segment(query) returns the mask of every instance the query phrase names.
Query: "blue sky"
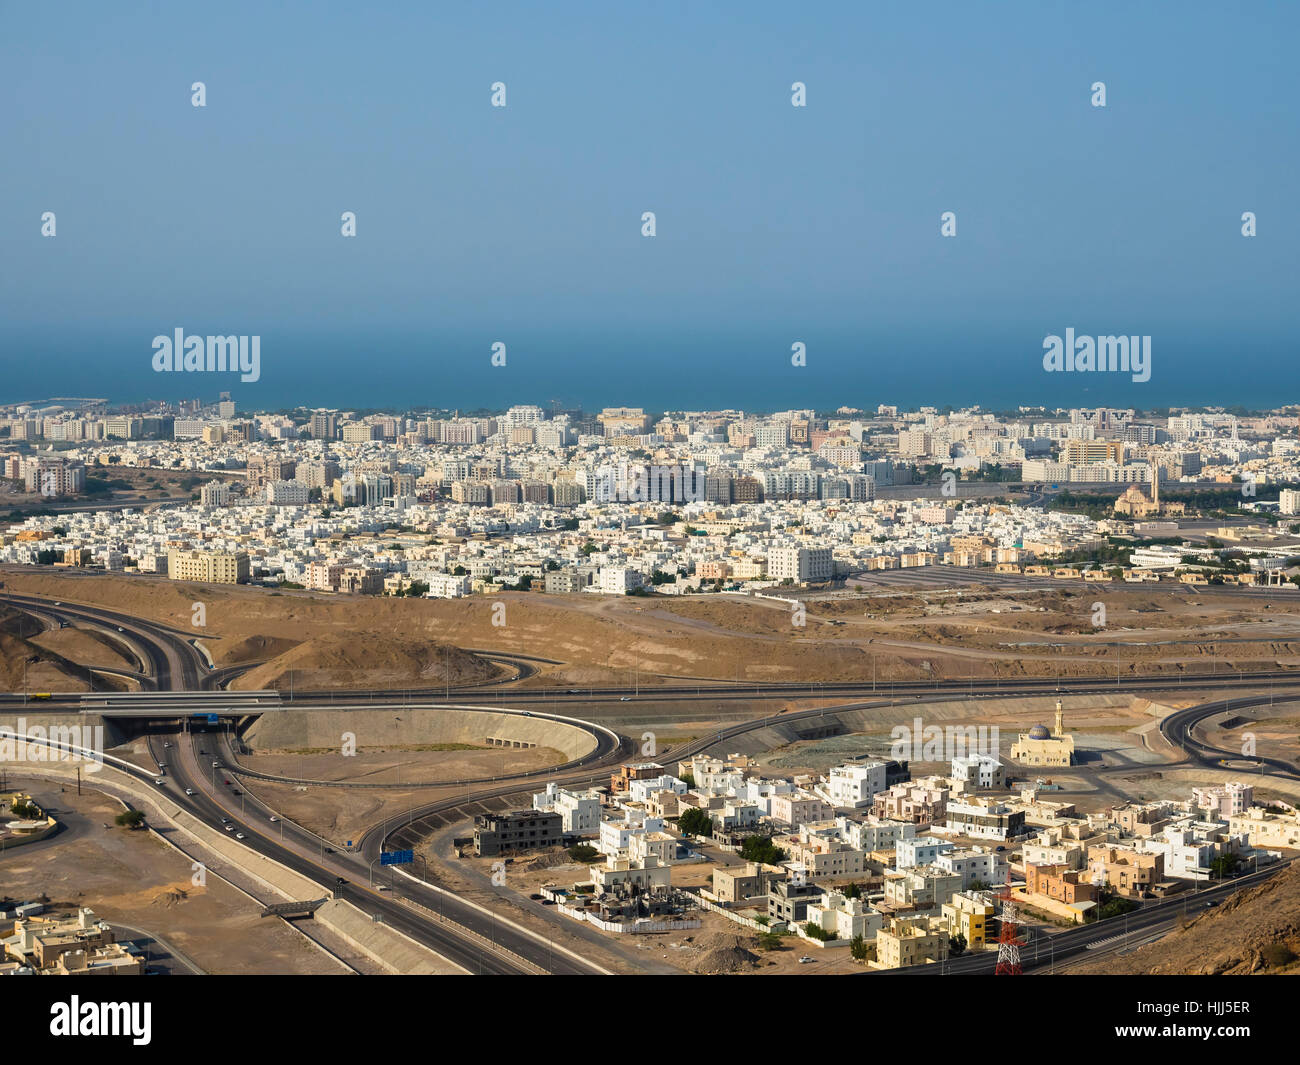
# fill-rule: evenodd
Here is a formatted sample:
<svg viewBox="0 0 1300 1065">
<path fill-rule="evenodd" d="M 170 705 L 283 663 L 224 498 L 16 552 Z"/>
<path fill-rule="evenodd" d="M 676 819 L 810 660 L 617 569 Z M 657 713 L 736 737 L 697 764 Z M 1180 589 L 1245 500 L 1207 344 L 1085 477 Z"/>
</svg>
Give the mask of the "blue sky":
<svg viewBox="0 0 1300 1065">
<path fill-rule="evenodd" d="M 246 402 L 407 400 L 462 406 L 561 396 L 599 403 L 788 405 L 903 400 L 1014 402 L 1133 402 L 1281 402 L 1276 381 L 1294 379 L 1300 203 L 1296 203 L 1299 8 L 1281 4 L 513 4 L 123 4 L 5 4 L 0 52 L 0 341 L 8 400 L 72 391 L 118 398 L 205 395 L 226 384 L 160 378 L 149 369 L 150 338 L 173 330 L 262 334 L 263 381 L 245 387 Z M 1041 373 L 1041 338 L 1070 326 L 1082 333 L 1153 334 L 1153 381 L 1067 380 Z M 492 371 L 487 349 L 498 338 L 510 346 L 507 370 Z M 341 211 L 357 212 L 358 238 L 339 236 Z M 958 237 L 939 237 L 939 214 L 957 212 Z M 808 367 L 789 367 L 790 343 L 808 343 Z M 1258 213 L 1259 237 L 1240 236 L 1242 211 Z M 790 107 L 790 84 L 807 83 L 808 107 Z M 58 237 L 40 236 L 40 214 L 57 212 Z M 492 82 L 507 83 L 508 107 L 489 106 Z M 640 236 L 640 214 L 656 211 L 658 236 Z M 1106 82 L 1107 108 L 1091 107 L 1089 86 Z M 206 82 L 207 108 L 190 106 L 193 81 Z"/>
</svg>

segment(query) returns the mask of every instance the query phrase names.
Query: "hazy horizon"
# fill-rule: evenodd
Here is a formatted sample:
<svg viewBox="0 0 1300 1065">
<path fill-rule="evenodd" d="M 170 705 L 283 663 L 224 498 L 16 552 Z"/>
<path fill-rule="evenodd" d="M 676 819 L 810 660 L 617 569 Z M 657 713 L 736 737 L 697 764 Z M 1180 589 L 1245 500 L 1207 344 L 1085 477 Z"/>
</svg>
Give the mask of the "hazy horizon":
<svg viewBox="0 0 1300 1065">
<path fill-rule="evenodd" d="M 941 2 L 917 11 L 833 3 L 805 13 L 777 4 L 660 7 L 653 16 L 578 2 L 561 13 L 506 2 L 484 11 L 407 6 L 363 14 L 332 6 L 119 10 L 75 3 L 51 34 L 43 11 L 12 8 L 0 46 L 1 136 L 8 149 L 0 199 L 0 342 L 6 368 L 0 399 L 47 392 L 52 374 L 90 395 L 177 398 L 228 387 L 150 370 L 151 337 L 172 330 L 262 336 L 261 380 L 231 389 L 244 407 L 326 402 L 345 394 L 370 407 L 412 396 L 450 408 L 563 397 L 594 406 L 636 400 L 650 406 L 793 406 L 890 403 L 1139 405 L 1211 403 L 1229 383 L 1248 406 L 1271 398 L 1296 351 L 1299 218 L 1291 200 L 1300 150 L 1290 105 L 1300 80 L 1292 55 L 1300 8 L 1236 11 L 1201 2 L 1166 11 L 1105 4 L 1084 18 L 1069 4 L 1010 4 L 992 11 Z M 1153 380 L 1140 385 L 1119 374 L 1044 374 L 1042 339 L 1064 331 L 1153 336 Z M 357 236 L 340 235 L 343 211 L 356 212 Z M 507 367 L 489 365 L 495 341 L 508 346 Z M 944 211 L 956 212 L 956 237 L 939 235 Z M 790 366 L 793 343 L 807 344 L 807 366 Z M 1258 216 L 1258 236 L 1241 235 L 1244 211 Z M 43 212 L 56 213 L 57 236 L 41 236 Z M 490 106 L 495 82 L 507 85 L 507 107 Z M 656 236 L 641 236 L 644 211 L 656 212 Z M 1095 81 L 1106 82 L 1106 107 L 1090 102 Z M 806 85 L 806 107 L 791 106 L 794 82 Z M 191 106 L 194 82 L 205 83 L 205 107 Z"/>
</svg>

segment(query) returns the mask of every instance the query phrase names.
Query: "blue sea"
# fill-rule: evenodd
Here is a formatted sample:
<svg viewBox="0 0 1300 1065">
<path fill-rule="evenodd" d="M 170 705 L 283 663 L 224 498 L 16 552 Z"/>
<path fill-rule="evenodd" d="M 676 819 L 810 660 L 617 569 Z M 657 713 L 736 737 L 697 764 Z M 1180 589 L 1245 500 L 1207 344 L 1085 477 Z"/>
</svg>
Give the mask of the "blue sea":
<svg viewBox="0 0 1300 1065">
<path fill-rule="evenodd" d="M 979 405 L 987 409 L 1110 405 L 1143 408 L 1219 405 L 1263 409 L 1299 402 L 1293 342 L 1219 340 L 1125 322 L 1095 330 L 1152 334 L 1152 379 L 1138 384 L 1120 372 L 1046 373 L 1042 365 L 1042 337 L 1072 324 L 1082 334 L 1091 323 L 1047 322 L 947 336 L 919 328 L 915 335 L 886 335 L 869 330 L 828 330 L 797 323 L 702 330 L 517 328 L 418 332 L 288 328 L 242 322 L 239 330 L 261 335 L 261 379 L 250 384 L 229 373 L 156 373 L 151 366 L 153 336 L 183 325 L 188 334 L 232 332 L 231 325 L 161 322 L 155 326 L 94 332 L 69 328 L 0 333 L 0 401 L 8 403 L 58 396 L 104 397 L 114 403 L 213 397 L 228 390 L 244 412 L 302 406 L 392 409 L 501 409 L 519 402 L 596 409 L 609 405 L 642 406 L 649 410 L 736 408 L 753 411 L 850 406 L 872 411 L 881 402 L 907 408 Z M 806 345 L 806 366 L 791 365 L 792 344 Z M 492 344 L 506 344 L 504 367 L 491 364 Z"/>
</svg>

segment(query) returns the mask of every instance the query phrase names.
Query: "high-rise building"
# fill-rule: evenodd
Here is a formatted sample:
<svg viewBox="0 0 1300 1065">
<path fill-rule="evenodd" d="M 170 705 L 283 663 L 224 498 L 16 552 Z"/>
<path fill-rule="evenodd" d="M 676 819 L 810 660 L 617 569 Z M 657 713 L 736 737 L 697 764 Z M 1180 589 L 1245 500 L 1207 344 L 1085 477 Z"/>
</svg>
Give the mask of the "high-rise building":
<svg viewBox="0 0 1300 1065">
<path fill-rule="evenodd" d="M 337 416 L 331 412 L 316 412 L 311 415 L 310 426 L 310 434 L 314 439 L 333 440 L 337 438 Z"/>
</svg>

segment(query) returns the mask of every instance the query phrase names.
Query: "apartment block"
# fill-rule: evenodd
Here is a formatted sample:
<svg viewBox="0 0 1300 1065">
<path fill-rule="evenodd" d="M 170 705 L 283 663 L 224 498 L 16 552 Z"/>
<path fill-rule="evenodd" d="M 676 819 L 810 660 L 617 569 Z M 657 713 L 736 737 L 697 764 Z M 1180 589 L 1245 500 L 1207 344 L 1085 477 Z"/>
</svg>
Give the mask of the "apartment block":
<svg viewBox="0 0 1300 1065">
<path fill-rule="evenodd" d="M 479 856 L 493 856 L 556 845 L 562 842 L 563 835 L 562 820 L 560 814 L 535 811 L 512 811 L 501 814 L 477 815 L 474 821 L 474 849 Z"/>
<path fill-rule="evenodd" d="M 242 552 L 235 553 L 219 551 L 183 550 L 173 548 L 168 551 L 168 576 L 174 580 L 193 581 L 211 583 L 242 583 L 247 581 L 250 575 L 249 556 Z"/>
</svg>

